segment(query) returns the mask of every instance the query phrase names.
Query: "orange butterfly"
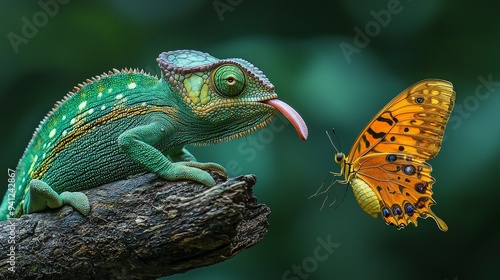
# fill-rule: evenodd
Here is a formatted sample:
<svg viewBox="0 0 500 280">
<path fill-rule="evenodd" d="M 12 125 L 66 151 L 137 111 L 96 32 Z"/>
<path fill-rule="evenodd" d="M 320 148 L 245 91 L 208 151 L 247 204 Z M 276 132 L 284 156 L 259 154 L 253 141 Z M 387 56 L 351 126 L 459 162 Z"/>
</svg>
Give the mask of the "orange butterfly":
<svg viewBox="0 0 500 280">
<path fill-rule="evenodd" d="M 387 224 L 395 225 L 399 229 L 403 228 L 412 222 L 417 226 L 417 217 L 426 218 L 430 216 L 435 220 L 440 230 L 447 231 L 447 225 L 431 211 L 430 206 L 436 203 L 432 197 L 432 186 L 435 180 L 430 174 L 433 167 L 425 161 L 436 156 L 440 149 L 445 128 L 449 118 L 454 104 L 455 94 L 451 83 L 443 80 L 423 80 L 407 88 L 390 102 L 370 121 L 357 138 L 348 156 L 341 152 L 336 152 L 335 161 L 342 167 L 339 173 L 332 173 L 336 176 L 345 175 L 345 179 L 337 182 L 345 184 L 350 183 L 357 201 L 364 211 L 376 218 L 378 213 L 382 213 L 383 218 Z"/>
</svg>

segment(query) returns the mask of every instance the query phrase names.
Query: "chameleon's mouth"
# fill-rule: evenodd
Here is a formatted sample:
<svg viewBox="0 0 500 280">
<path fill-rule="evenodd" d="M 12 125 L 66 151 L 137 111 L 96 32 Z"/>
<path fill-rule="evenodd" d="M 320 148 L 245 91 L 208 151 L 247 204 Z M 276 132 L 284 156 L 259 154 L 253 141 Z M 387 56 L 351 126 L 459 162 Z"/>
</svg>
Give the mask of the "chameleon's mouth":
<svg viewBox="0 0 500 280">
<path fill-rule="evenodd" d="M 262 102 L 275 108 L 285 116 L 295 128 L 300 138 L 305 141 L 308 136 L 308 129 L 304 121 L 300 115 L 290 106 L 284 102 L 280 100 L 276 99 L 272 99 L 263 101 Z"/>
</svg>

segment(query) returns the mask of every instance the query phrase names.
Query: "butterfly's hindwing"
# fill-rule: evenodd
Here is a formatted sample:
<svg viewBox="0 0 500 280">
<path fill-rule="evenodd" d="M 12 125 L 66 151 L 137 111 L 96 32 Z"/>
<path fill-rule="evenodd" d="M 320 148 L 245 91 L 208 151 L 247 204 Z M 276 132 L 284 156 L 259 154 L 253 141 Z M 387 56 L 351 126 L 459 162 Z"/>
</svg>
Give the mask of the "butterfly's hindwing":
<svg viewBox="0 0 500 280">
<path fill-rule="evenodd" d="M 417 217 L 425 218 L 430 216 L 436 221 L 441 229 L 445 230 L 448 227 L 432 212 L 430 208 L 435 202 L 432 198 L 432 186 L 436 181 L 431 175 L 432 167 L 427 163 L 411 156 L 404 154 L 379 153 L 367 156 L 353 163 L 356 169 L 355 178 L 362 180 L 372 187 L 379 198 L 380 210 L 384 219 L 387 224 L 394 224 L 401 228 L 412 222 L 417 225 Z"/>
</svg>

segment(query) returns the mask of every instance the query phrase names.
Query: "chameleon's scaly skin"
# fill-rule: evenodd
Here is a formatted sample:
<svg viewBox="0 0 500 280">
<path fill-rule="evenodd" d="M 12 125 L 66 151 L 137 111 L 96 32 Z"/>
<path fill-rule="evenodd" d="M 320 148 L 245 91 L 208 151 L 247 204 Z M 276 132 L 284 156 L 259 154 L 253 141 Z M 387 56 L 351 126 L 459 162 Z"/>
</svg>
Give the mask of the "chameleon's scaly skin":
<svg viewBox="0 0 500 280">
<path fill-rule="evenodd" d="M 163 73 L 161 80 L 137 70 L 116 70 L 88 80 L 74 89 L 47 115 L 36 130 L 17 167 L 14 180 L 15 193 L 7 191 L 0 209 L 0 220 L 70 204 L 84 215 L 89 214 L 90 206 L 85 195 L 78 191 L 94 187 L 145 171 L 150 171 L 167 180 L 189 179 L 211 186 L 216 183 L 205 170 L 210 169 L 226 175 L 225 168 L 215 163 L 200 163 L 183 147 L 188 144 L 202 145 L 210 144 L 243 136 L 266 125 L 278 110 L 284 113 L 294 125 L 302 139 L 307 138 L 307 126 L 293 109 L 277 99 L 274 87 L 260 70 L 242 59 L 219 60 L 205 53 L 195 51 L 183 50 L 162 53 L 157 60 Z"/>
</svg>

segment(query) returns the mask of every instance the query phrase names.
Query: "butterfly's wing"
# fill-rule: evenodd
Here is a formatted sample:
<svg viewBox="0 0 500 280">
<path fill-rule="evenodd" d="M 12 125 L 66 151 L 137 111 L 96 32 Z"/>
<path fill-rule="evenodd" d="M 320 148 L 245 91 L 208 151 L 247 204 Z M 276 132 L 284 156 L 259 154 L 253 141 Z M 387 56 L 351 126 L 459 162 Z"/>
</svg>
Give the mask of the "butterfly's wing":
<svg viewBox="0 0 500 280">
<path fill-rule="evenodd" d="M 368 153 L 378 153 L 397 152 L 412 155 L 423 160 L 431 159 L 439 152 L 445 128 L 453 107 L 455 96 L 451 83 L 443 80 L 424 80 L 411 86 L 398 95 L 381 110 L 368 124 L 362 131 L 356 140 L 347 158 L 354 160 Z"/>
<path fill-rule="evenodd" d="M 451 83 L 440 80 L 425 80 L 411 86 L 396 97 L 378 113 L 359 135 L 353 146 L 347 159 L 352 163 L 350 181 L 362 180 L 375 194 L 379 202 L 380 209 L 387 224 L 396 224 L 400 229 L 412 221 L 417 226 L 416 218 L 430 216 L 435 219 L 441 230 L 447 230 L 447 225 L 430 210 L 430 205 L 436 204 L 432 197 L 432 185 L 435 181 L 430 174 L 432 167 L 425 161 L 433 157 L 439 152 L 445 128 L 453 107 L 455 96 Z M 366 212 L 365 206 L 360 203 L 362 207 Z M 361 184 L 352 184 L 354 187 Z"/>
<path fill-rule="evenodd" d="M 408 155 L 395 153 L 373 153 L 359 159 L 355 164 L 359 167 L 354 180 L 361 180 L 365 182 L 375 194 L 378 199 L 382 216 L 387 224 L 395 225 L 399 228 L 403 228 L 412 222 L 417 226 L 417 217 L 425 218 L 430 217 L 434 219 L 441 230 L 446 231 L 448 227 L 441 219 L 434 214 L 430 208 L 435 202 L 432 197 L 432 186 L 435 180 L 430 174 L 432 170 L 431 165 L 421 160 Z"/>
</svg>

